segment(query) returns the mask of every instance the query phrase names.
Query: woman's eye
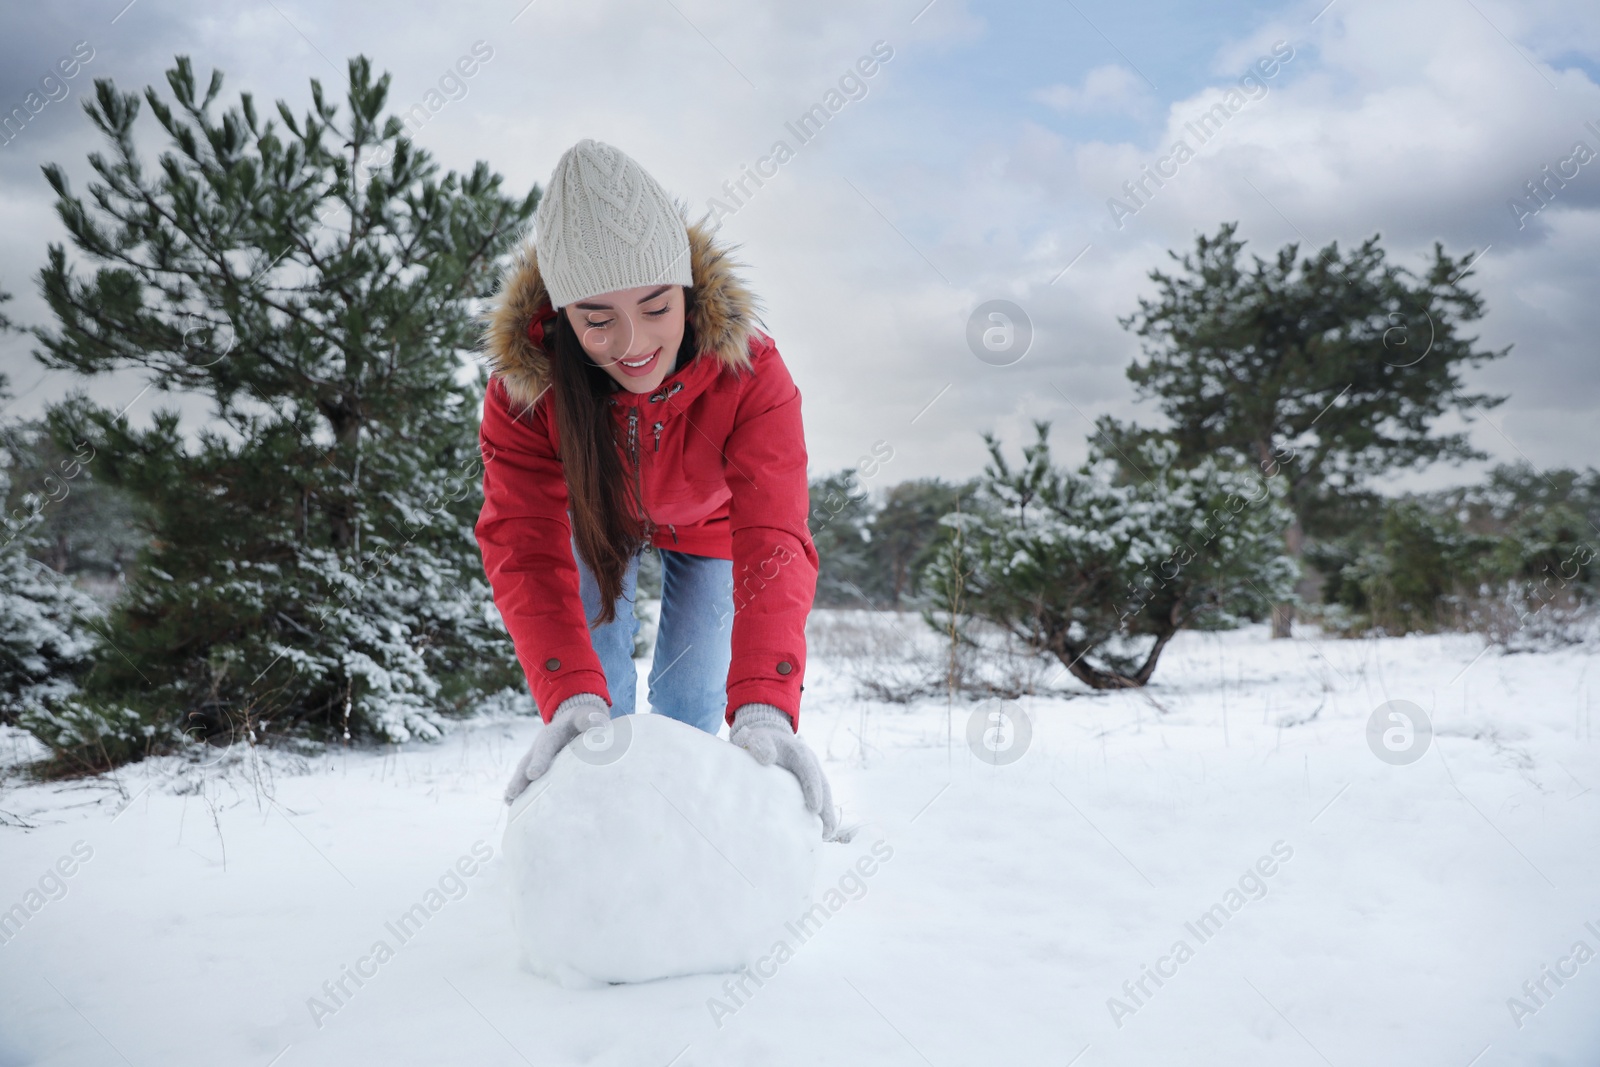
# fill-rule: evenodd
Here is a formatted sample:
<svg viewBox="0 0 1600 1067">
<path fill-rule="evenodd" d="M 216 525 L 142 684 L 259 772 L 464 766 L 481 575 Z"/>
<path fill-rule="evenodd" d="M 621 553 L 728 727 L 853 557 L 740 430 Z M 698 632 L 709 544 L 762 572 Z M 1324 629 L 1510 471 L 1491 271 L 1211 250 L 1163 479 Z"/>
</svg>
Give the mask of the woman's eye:
<svg viewBox="0 0 1600 1067">
<path fill-rule="evenodd" d="M 591 329 L 602 329 L 611 325 L 614 320 L 609 319 L 600 322 L 592 321 L 588 321 L 584 324 Z M 670 312 L 671 306 L 669 305 L 658 310 L 645 312 L 645 314 L 651 317 L 660 317 Z"/>
</svg>

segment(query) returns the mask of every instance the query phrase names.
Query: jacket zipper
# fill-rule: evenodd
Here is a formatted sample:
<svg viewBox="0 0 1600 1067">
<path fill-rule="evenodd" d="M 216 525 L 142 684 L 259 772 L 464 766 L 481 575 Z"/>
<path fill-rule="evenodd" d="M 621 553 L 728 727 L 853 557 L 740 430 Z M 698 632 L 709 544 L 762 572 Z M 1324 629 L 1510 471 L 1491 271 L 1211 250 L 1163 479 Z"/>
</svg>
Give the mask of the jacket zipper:
<svg viewBox="0 0 1600 1067">
<path fill-rule="evenodd" d="M 638 407 L 629 405 L 628 414 L 628 450 L 634 467 L 635 479 L 641 510 L 645 510 L 644 518 L 645 528 L 644 537 L 648 541 L 657 527 L 645 509 L 638 435 Z M 652 403 L 666 400 L 684 387 L 682 381 L 674 383 L 670 389 L 651 397 Z M 656 421 L 653 425 L 654 451 L 659 453 L 660 437 L 665 421 Z M 679 542 L 674 524 L 667 524 L 675 544 Z"/>
<path fill-rule="evenodd" d="M 628 449 L 634 467 L 636 487 L 644 524 L 643 538 L 647 543 L 653 535 L 655 525 L 649 515 L 644 502 L 644 495 L 642 487 L 642 474 L 638 441 L 638 409 L 630 405 L 628 413 Z"/>
<path fill-rule="evenodd" d="M 653 424 L 654 442 L 654 451 L 659 453 L 660 436 L 664 425 L 664 421 L 657 421 Z M 668 524 L 675 544 L 679 543 L 674 524 Z"/>
</svg>

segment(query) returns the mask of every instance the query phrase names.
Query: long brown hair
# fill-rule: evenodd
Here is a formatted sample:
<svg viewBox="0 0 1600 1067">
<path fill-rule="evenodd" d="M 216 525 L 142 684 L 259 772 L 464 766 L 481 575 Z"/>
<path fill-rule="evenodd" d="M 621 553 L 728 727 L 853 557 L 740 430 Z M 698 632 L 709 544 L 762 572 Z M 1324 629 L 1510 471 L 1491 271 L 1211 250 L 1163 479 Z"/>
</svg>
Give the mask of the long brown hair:
<svg viewBox="0 0 1600 1067">
<path fill-rule="evenodd" d="M 600 600 L 600 615 L 589 623 L 591 628 L 613 622 L 630 558 L 644 545 L 643 506 L 633 474 L 624 460 L 608 398 L 622 387 L 586 353 L 564 310 L 555 316 L 552 333 L 551 382 L 556 411 L 560 451 L 577 549 L 596 579 Z M 694 307 L 694 289 L 684 286 L 685 328 L 673 372 L 683 368 L 696 354 L 695 336 L 690 313 Z"/>
</svg>

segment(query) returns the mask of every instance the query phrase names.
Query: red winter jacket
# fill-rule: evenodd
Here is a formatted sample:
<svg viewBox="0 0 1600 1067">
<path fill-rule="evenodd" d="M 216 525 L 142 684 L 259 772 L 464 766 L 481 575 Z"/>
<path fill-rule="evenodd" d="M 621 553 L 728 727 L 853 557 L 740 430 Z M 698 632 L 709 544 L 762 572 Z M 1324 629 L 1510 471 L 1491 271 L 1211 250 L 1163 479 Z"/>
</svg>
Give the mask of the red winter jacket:
<svg viewBox="0 0 1600 1067">
<path fill-rule="evenodd" d="M 659 547 L 733 561 L 734 601 L 725 721 L 744 703 L 768 703 L 788 713 L 796 730 L 806 658 L 805 627 L 817 583 L 818 557 L 808 529 L 809 493 L 800 395 L 772 339 L 754 326 L 754 301 L 704 227 L 688 223 L 697 305 L 690 314 L 700 351 L 648 395 L 619 389 L 609 397 L 626 471 L 639 470 L 647 516 L 656 525 L 650 541 Z M 480 433 L 484 465 L 484 504 L 475 530 L 495 600 L 545 722 L 566 697 L 586 691 L 611 699 L 582 608 L 553 402 L 547 394 L 549 356 L 542 347 L 543 328 L 555 315 L 530 246 L 506 273 L 490 316 L 485 345 L 492 368 Z"/>
</svg>

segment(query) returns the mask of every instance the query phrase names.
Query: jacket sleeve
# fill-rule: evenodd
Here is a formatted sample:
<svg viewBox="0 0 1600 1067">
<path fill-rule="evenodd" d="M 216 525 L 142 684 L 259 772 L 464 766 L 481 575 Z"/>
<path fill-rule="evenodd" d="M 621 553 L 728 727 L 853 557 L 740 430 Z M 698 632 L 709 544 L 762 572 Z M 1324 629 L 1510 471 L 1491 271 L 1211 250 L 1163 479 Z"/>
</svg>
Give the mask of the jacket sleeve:
<svg viewBox="0 0 1600 1067">
<path fill-rule="evenodd" d="M 734 606 L 726 720 L 731 725 L 737 708 L 748 703 L 766 703 L 788 714 L 796 731 L 806 660 L 805 624 L 813 603 L 820 561 L 808 528 L 809 496 L 806 450 L 799 392 L 775 346 L 765 336 L 752 350 L 753 376 L 746 381 L 724 451 L 724 477 L 731 494 L 729 509 L 734 587 Z"/>
<path fill-rule="evenodd" d="M 611 703 L 602 666 L 593 648 L 579 590 L 578 570 L 573 554 L 567 490 L 562 465 L 552 445 L 548 404 L 540 405 L 520 419 L 513 416 L 508 395 L 499 379 L 490 379 L 479 436 L 484 464 L 484 503 L 474 529 L 495 600 L 543 720 L 548 723 L 564 699 L 579 693 L 595 693 Z"/>
</svg>

